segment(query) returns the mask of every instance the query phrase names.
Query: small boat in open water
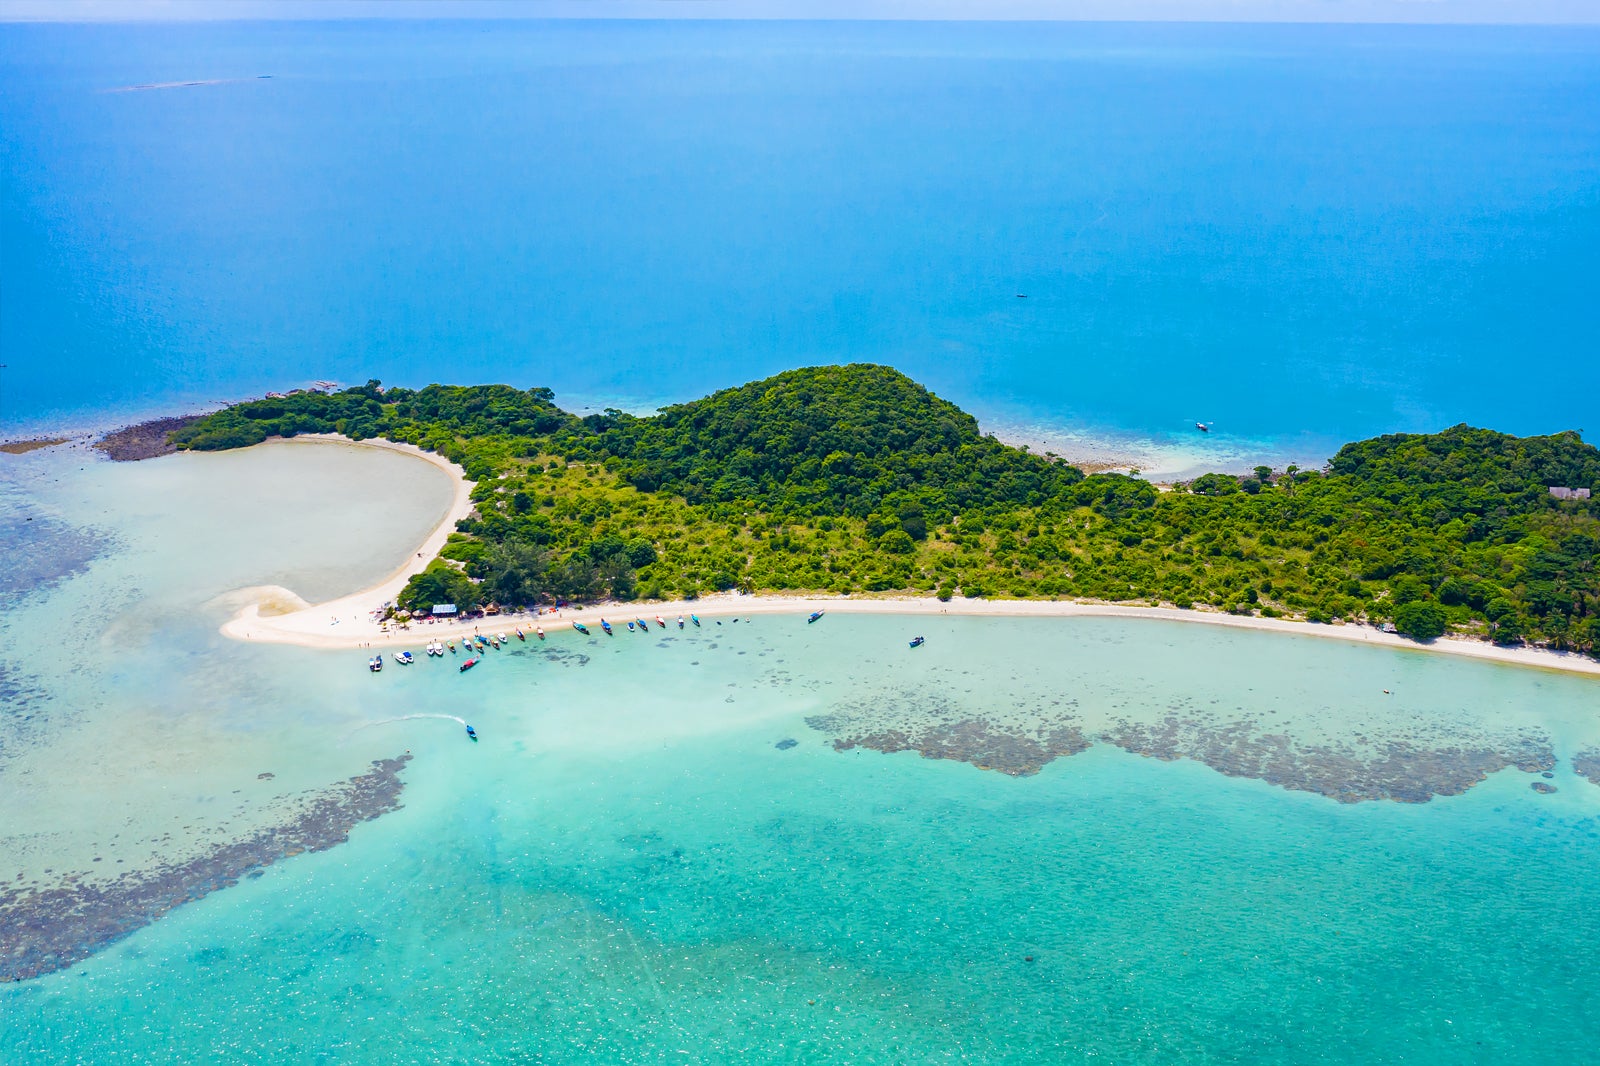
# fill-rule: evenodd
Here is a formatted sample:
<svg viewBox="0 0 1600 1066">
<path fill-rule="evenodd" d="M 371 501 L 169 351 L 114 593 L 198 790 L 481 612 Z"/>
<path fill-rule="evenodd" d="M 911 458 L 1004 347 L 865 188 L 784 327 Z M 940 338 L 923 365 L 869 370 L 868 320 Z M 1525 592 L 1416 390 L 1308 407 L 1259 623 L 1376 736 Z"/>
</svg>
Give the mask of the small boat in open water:
<svg viewBox="0 0 1600 1066">
<path fill-rule="evenodd" d="M 413 664 L 414 660 L 413 654 L 409 651 L 404 651 L 399 653 L 394 653 L 394 658 L 397 663 L 408 666 Z"/>
<path fill-rule="evenodd" d="M 922 646 L 925 642 L 925 638 L 919 635 L 911 640 L 909 643 L 910 648 L 916 648 Z"/>
<path fill-rule="evenodd" d="M 823 617 L 825 612 L 822 610 L 817 610 L 809 615 L 807 620 L 808 624 L 812 624 Z"/>
<path fill-rule="evenodd" d="M 574 621 L 571 626 L 578 632 L 586 635 L 589 633 L 588 629 L 584 624 Z"/>
<path fill-rule="evenodd" d="M 470 739 L 475 742 L 478 740 L 478 736 L 474 728 L 468 723 L 465 728 L 467 734 Z"/>
<path fill-rule="evenodd" d="M 463 662 L 458 669 L 458 672 L 465 672 L 475 666 L 479 661 L 477 657 L 472 657 Z"/>
<path fill-rule="evenodd" d="M 383 661 L 381 656 L 373 656 L 368 660 L 369 671 L 374 673 L 381 672 L 383 665 Z"/>
</svg>

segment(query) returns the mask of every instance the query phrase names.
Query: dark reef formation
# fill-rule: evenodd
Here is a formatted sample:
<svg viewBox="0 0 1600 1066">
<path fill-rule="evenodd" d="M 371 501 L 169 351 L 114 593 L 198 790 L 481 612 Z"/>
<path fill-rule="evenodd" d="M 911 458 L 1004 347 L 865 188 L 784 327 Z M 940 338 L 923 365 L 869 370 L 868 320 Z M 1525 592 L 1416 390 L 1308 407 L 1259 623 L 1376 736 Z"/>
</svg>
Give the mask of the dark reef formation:
<svg viewBox="0 0 1600 1066">
<path fill-rule="evenodd" d="M 887 753 L 915 750 L 926 758 L 951 759 L 1018 777 L 1034 774 L 1052 760 L 1077 754 L 1100 741 L 1134 754 L 1165 760 L 1193 759 L 1229 776 L 1251 778 L 1288 789 L 1316 793 L 1345 804 L 1378 799 L 1421 804 L 1436 796 L 1460 794 L 1506 766 L 1533 773 L 1551 770 L 1556 760 L 1548 738 L 1527 734 L 1477 738 L 1474 742 L 1432 745 L 1408 737 L 1376 741 L 1359 736 L 1353 744 L 1304 743 L 1250 721 L 1169 715 L 1151 724 L 1117 721 L 1102 733 L 1089 735 L 1068 709 L 1058 705 L 1021 714 L 962 714 L 945 705 L 917 708 L 891 696 L 872 706 L 856 706 L 806 718 L 807 726 L 830 736 L 835 751 L 865 748 Z M 1590 778 L 1600 784 L 1600 752 L 1595 755 Z"/>
<path fill-rule="evenodd" d="M 352 827 L 398 808 L 403 784 L 398 773 L 411 758 L 409 754 L 373 762 L 373 769 L 333 787 L 305 796 L 288 820 L 184 862 L 131 872 L 107 881 L 87 882 L 76 876 L 45 890 L 0 888 L 0 982 L 22 981 L 64 969 L 160 918 L 173 909 L 260 872 L 281 858 L 327 849 L 347 841 Z"/>
<path fill-rule="evenodd" d="M 188 427 L 207 416 L 197 414 L 155 419 L 113 431 L 96 442 L 94 446 L 115 461 L 137 461 L 175 452 L 177 448 L 169 443 L 169 434 Z"/>
<path fill-rule="evenodd" d="M 1102 738 L 1128 752 L 1164 760 L 1195 759 L 1226 775 L 1252 778 L 1293 790 L 1317 793 L 1344 803 L 1383 799 L 1415 803 L 1425 802 L 1437 795 L 1459 795 L 1488 776 L 1510 765 L 1530 774 L 1551 769 L 1556 759 L 1548 739 L 1526 735 L 1503 739 L 1491 746 L 1444 746 L 1432 748 L 1401 740 L 1346 745 L 1298 743 L 1286 735 L 1257 732 L 1254 722 L 1242 721 L 1213 725 L 1200 720 L 1170 716 L 1152 725 L 1119 722 Z"/>
<path fill-rule="evenodd" d="M 1600 786 L 1600 748 L 1575 754 L 1572 759 L 1572 765 L 1575 773 L 1585 778 L 1593 784 Z"/>
<path fill-rule="evenodd" d="M 924 758 L 961 760 L 983 769 L 1018 777 L 1036 774 L 1048 762 L 1086 750 L 1090 743 L 1076 727 L 1064 724 L 1041 726 L 1030 731 L 996 725 L 986 718 L 973 717 L 952 721 L 940 721 L 909 729 L 889 728 L 834 737 L 832 745 L 839 752 L 861 747 L 883 752 L 918 751 Z M 833 731 L 830 716 L 807 718 L 807 724 L 824 732 Z"/>
</svg>

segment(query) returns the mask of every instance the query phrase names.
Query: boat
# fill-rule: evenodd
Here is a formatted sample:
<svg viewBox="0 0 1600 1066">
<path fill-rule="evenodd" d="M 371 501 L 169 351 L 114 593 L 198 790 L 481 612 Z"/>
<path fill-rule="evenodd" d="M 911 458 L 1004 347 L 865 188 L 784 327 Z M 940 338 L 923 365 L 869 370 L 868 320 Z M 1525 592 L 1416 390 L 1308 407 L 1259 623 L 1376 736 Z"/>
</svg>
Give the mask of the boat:
<svg viewBox="0 0 1600 1066">
<path fill-rule="evenodd" d="M 822 610 L 817 610 L 809 615 L 807 621 L 810 624 L 815 622 L 823 617 L 825 612 Z"/>
<path fill-rule="evenodd" d="M 925 642 L 925 638 L 919 635 L 911 640 L 908 645 L 912 648 L 916 648 L 922 646 Z"/>
<path fill-rule="evenodd" d="M 629 632 L 636 630 L 635 622 L 630 621 L 625 624 Z"/>
<path fill-rule="evenodd" d="M 1209 432 L 1210 428 L 1206 423 L 1196 422 L 1195 427 L 1202 432 Z"/>
<path fill-rule="evenodd" d="M 574 621 L 571 626 L 578 632 L 586 635 L 589 633 L 588 629 L 584 624 Z"/>
<path fill-rule="evenodd" d="M 509 646 L 510 640 L 510 636 L 505 633 L 499 634 L 499 639 L 502 646 Z"/>
<path fill-rule="evenodd" d="M 667 624 L 659 614 L 654 618 L 657 625 L 663 629 L 667 628 Z"/>
<path fill-rule="evenodd" d="M 545 633 L 541 625 L 540 627 L 536 627 L 536 635 L 541 641 L 545 639 Z"/>
<path fill-rule="evenodd" d="M 463 662 L 458 669 L 458 672 L 465 672 L 477 665 L 479 659 L 475 657 L 471 657 Z"/>
<path fill-rule="evenodd" d="M 613 631 L 611 626 L 607 621 L 602 618 L 600 624 L 605 634 L 609 636 L 613 635 Z"/>
<path fill-rule="evenodd" d="M 457 653 L 457 648 L 454 638 L 446 642 L 446 646 L 452 655 Z"/>
<path fill-rule="evenodd" d="M 697 616 L 691 613 L 690 618 L 695 627 L 701 627 L 701 623 Z"/>
<path fill-rule="evenodd" d="M 478 740 L 478 736 L 474 728 L 469 723 L 464 727 L 469 738 L 475 742 Z"/>
<path fill-rule="evenodd" d="M 524 633 L 519 627 L 514 629 L 518 640 L 524 642 L 526 638 Z"/>
<path fill-rule="evenodd" d="M 369 659 L 369 671 L 374 673 L 381 672 L 383 666 L 383 662 L 381 656 L 374 656 Z"/>
<path fill-rule="evenodd" d="M 648 632 L 649 628 L 649 624 L 643 619 L 641 618 L 636 621 L 641 632 Z"/>
<path fill-rule="evenodd" d="M 497 636 L 491 635 L 488 639 L 488 643 L 491 648 L 498 650 L 500 646 L 500 642 Z"/>
<path fill-rule="evenodd" d="M 435 641 L 429 643 L 426 647 L 426 653 L 431 657 L 443 656 L 444 652 L 442 643 Z"/>
<path fill-rule="evenodd" d="M 684 617 L 680 615 L 677 620 L 677 626 L 681 631 L 685 626 L 685 622 Z"/>
<path fill-rule="evenodd" d="M 410 651 L 405 651 L 398 653 L 394 653 L 393 657 L 398 664 L 410 666 L 415 661 L 413 655 Z"/>
</svg>

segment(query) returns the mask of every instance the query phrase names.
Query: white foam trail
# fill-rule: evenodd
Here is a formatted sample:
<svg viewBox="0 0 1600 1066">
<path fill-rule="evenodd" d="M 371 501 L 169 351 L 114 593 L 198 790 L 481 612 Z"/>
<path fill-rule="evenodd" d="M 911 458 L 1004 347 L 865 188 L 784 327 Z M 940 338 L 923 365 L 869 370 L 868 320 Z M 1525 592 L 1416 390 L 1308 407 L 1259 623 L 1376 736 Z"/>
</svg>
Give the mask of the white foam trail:
<svg viewBox="0 0 1600 1066">
<path fill-rule="evenodd" d="M 396 717 L 362 724 L 351 730 L 346 739 L 358 732 L 367 728 L 411 720 L 422 719 L 440 719 L 449 720 L 459 723 L 464 729 L 468 725 L 464 719 L 457 716 L 433 713 L 420 713 Z"/>
</svg>

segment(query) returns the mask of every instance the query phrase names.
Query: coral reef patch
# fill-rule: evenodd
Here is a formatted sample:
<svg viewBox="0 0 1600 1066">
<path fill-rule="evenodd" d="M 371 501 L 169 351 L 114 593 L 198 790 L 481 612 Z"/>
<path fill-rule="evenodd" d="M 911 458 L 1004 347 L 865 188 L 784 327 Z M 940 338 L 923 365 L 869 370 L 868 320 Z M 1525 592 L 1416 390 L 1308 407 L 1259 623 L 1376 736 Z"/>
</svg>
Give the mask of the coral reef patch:
<svg viewBox="0 0 1600 1066">
<path fill-rule="evenodd" d="M 284 821 L 183 862 L 130 872 L 109 880 L 88 881 L 75 876 L 45 889 L 0 887 L 0 982 L 23 981 L 67 968 L 189 902 L 253 876 L 280 859 L 345 843 L 353 826 L 397 809 L 403 784 L 398 774 L 412 756 L 373 761 L 371 770 L 332 787 L 299 798 Z"/>
</svg>

